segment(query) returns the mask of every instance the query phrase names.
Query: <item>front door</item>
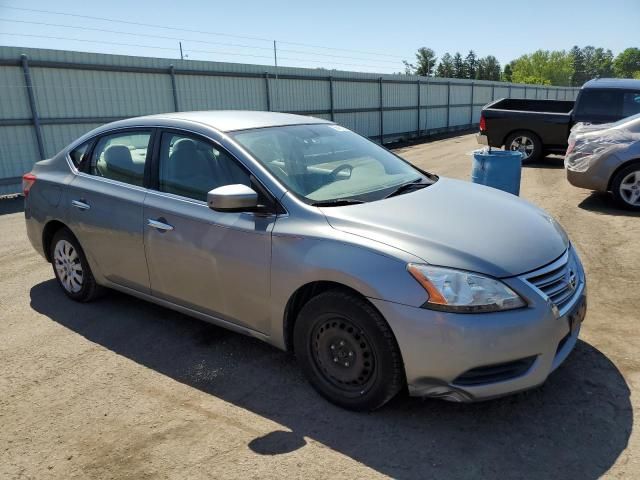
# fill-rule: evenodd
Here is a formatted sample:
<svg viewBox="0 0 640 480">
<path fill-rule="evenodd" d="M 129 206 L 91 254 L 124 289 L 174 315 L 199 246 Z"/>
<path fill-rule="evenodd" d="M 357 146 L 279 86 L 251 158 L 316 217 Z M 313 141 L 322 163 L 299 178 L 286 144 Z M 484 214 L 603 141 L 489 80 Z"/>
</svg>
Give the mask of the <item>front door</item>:
<svg viewBox="0 0 640 480">
<path fill-rule="evenodd" d="M 143 183 L 145 167 L 153 130 L 124 130 L 116 133 L 107 134 L 98 138 L 90 156 L 82 167 L 84 171 L 75 176 L 67 189 L 65 201 L 68 201 L 69 224 L 90 261 L 107 280 L 149 294 L 149 281 L 143 242 L 143 203 L 146 193 Z"/>
<path fill-rule="evenodd" d="M 206 205 L 206 192 L 217 187 L 230 184 L 251 184 L 248 172 L 229 154 L 219 146 L 203 138 L 179 131 L 165 131 L 161 136 L 158 154 L 158 183 L 156 191 L 150 189 L 144 203 L 145 245 L 152 295 L 169 301 L 263 333 L 269 332 L 269 275 L 271 251 L 271 233 L 276 217 L 248 212 L 215 212 Z"/>
</svg>

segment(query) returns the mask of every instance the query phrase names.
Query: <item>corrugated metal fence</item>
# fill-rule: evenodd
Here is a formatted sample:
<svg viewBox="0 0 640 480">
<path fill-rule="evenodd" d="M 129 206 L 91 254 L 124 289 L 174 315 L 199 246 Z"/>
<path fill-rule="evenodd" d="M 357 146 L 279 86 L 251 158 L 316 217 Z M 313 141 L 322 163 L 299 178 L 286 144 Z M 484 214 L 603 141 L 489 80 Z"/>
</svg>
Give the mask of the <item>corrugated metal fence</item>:
<svg viewBox="0 0 640 480">
<path fill-rule="evenodd" d="M 478 122 L 482 106 L 494 99 L 505 97 L 573 100 L 577 92 L 574 88 L 555 87 L 398 75 L 380 75 L 366 73 L 197 61 L 190 61 L 10 47 L 0 47 L 0 195 L 18 192 L 22 173 L 29 170 L 35 161 L 52 156 L 78 136 L 100 125 L 120 118 L 172 111 L 223 109 L 270 110 L 310 115 L 333 120 L 359 133 L 384 143 L 402 139 L 424 136 L 444 131 L 470 128 Z"/>
</svg>

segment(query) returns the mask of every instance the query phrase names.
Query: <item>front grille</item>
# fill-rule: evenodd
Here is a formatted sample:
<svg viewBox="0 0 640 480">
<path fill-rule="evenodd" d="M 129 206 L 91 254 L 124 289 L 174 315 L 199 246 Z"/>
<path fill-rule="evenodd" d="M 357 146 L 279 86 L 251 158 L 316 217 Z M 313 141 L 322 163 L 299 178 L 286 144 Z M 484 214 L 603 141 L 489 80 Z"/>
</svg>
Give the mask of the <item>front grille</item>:
<svg viewBox="0 0 640 480">
<path fill-rule="evenodd" d="M 560 312 L 574 297 L 582 280 L 579 277 L 579 270 L 573 253 L 569 249 L 561 258 L 537 271 L 527 275 L 525 279 L 550 299 Z"/>
<path fill-rule="evenodd" d="M 497 364 L 473 368 L 458 376 L 452 383 L 456 385 L 465 386 L 475 386 L 513 379 L 527 372 L 535 361 L 536 356 L 532 356 L 513 361 Z"/>
</svg>

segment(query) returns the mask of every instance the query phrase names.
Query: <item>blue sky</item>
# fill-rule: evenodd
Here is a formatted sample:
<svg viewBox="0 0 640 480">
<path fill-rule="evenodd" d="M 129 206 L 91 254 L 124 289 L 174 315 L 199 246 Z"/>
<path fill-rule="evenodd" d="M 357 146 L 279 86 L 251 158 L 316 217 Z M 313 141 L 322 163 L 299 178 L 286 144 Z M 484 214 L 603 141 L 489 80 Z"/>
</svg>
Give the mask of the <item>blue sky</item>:
<svg viewBox="0 0 640 480">
<path fill-rule="evenodd" d="M 190 0 L 145 2 L 132 0 L 115 0 L 97 2 L 73 0 L 31 1 L 0 0 L 0 45 L 9 45 L 175 58 L 179 58 L 178 39 L 182 39 L 185 53 L 193 59 L 269 64 L 273 63 L 272 40 L 277 39 L 281 65 L 331 68 L 388 73 L 402 70 L 402 59 L 413 60 L 414 51 L 423 45 L 433 48 L 439 57 L 446 52 L 474 50 L 480 56 L 493 54 L 503 63 L 535 49 L 568 49 L 575 44 L 600 46 L 618 52 L 629 46 L 640 47 L 640 0 L 577 1 L 559 0 L 515 1 L 499 0 L 471 1 L 463 0 L 431 2 L 427 1 L 268 1 L 240 0 L 235 2 L 197 1 Z M 6 8 L 14 7 L 106 18 L 136 23 L 122 23 Z M 138 23 L 164 25 L 172 28 L 152 28 Z M 69 27 L 93 28 L 98 30 L 84 30 Z M 187 32 L 176 29 L 196 30 L 200 32 Z"/>
</svg>

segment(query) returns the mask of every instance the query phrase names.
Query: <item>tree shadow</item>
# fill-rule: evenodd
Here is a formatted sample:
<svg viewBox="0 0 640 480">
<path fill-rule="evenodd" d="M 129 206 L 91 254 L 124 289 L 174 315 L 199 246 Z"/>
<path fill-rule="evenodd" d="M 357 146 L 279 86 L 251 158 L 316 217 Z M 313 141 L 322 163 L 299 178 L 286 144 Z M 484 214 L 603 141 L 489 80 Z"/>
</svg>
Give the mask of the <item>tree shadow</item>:
<svg viewBox="0 0 640 480">
<path fill-rule="evenodd" d="M 21 196 L 13 196 L 11 197 L 0 197 L 0 215 L 12 214 L 24 211 L 24 198 Z"/>
<path fill-rule="evenodd" d="M 501 399 L 474 404 L 458 404 L 400 396 L 378 411 L 368 414 L 349 412 L 329 404 L 313 391 L 299 372 L 293 357 L 252 338 L 242 336 L 154 305 L 114 292 L 92 304 L 78 304 L 67 299 L 52 279 L 34 286 L 30 292 L 32 308 L 63 326 L 116 353 L 178 381 L 279 423 L 284 428 L 252 440 L 247 447 L 259 455 L 275 455 L 291 452 L 305 445 L 306 436 L 383 474 L 397 478 L 424 478 L 445 475 L 450 478 L 498 477 L 507 478 L 598 478 L 610 468 L 627 445 L 633 421 L 629 387 L 615 365 L 602 352 L 581 341 L 567 361 L 541 388 Z"/>
<path fill-rule="evenodd" d="M 620 216 L 640 217 L 640 211 L 636 211 L 626 210 L 618 206 L 615 202 L 615 200 L 610 192 L 598 192 L 594 191 L 577 205 L 582 209 L 600 214 Z"/>
</svg>

